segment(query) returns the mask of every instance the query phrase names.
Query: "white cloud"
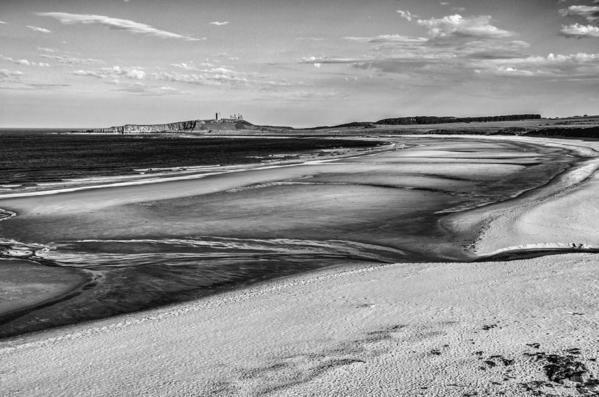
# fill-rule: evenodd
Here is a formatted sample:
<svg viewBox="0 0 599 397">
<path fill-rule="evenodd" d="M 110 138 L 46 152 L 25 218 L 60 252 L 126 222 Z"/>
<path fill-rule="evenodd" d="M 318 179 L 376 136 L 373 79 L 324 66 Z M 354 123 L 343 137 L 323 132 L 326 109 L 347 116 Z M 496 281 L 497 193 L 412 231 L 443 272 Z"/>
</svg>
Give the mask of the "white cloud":
<svg viewBox="0 0 599 397">
<path fill-rule="evenodd" d="M 325 39 L 321 37 L 319 37 L 301 36 L 299 37 L 297 37 L 296 40 L 305 41 L 322 41 Z"/>
<path fill-rule="evenodd" d="M 191 63 L 182 62 L 180 63 L 171 64 L 171 66 L 185 70 L 191 71 L 195 71 L 200 70 L 195 65 Z"/>
<path fill-rule="evenodd" d="M 579 38 L 588 37 L 599 37 L 599 27 L 591 25 L 583 25 L 577 23 L 570 25 L 563 25 L 560 31 L 562 35 L 569 37 L 575 37 Z"/>
<path fill-rule="evenodd" d="M 386 34 L 370 37 L 366 37 L 352 36 L 344 37 L 344 39 L 352 41 L 374 43 L 422 43 L 428 41 L 428 39 L 423 37 L 413 37 L 395 34 Z"/>
<path fill-rule="evenodd" d="M 157 72 L 151 75 L 151 79 L 166 81 L 192 84 L 209 85 L 224 85 L 224 84 L 236 86 L 243 85 L 248 85 L 257 81 L 251 80 L 248 75 L 244 73 L 240 73 L 224 67 L 217 67 L 198 71 L 198 73 Z"/>
<path fill-rule="evenodd" d="M 305 57 L 300 60 L 300 63 L 308 64 L 312 64 L 317 63 L 321 65 L 326 64 L 352 64 L 356 63 L 363 62 L 370 60 L 372 58 L 365 57 L 361 58 L 355 57 L 356 58 L 346 57 L 321 57 L 311 56 L 309 57 Z"/>
<path fill-rule="evenodd" d="M 599 20 L 599 6 L 574 5 L 567 8 L 559 10 L 560 14 L 563 16 L 573 16 L 582 17 L 586 19 L 587 21 L 592 22 Z"/>
<path fill-rule="evenodd" d="M 231 22 L 227 21 L 213 21 L 209 23 L 212 25 L 219 26 L 221 26 L 227 25 Z"/>
<path fill-rule="evenodd" d="M 128 78 L 132 79 L 141 80 L 145 79 L 146 75 L 146 72 L 140 69 L 123 69 L 117 66 L 116 66 L 114 67 L 113 68 L 113 72 L 118 75 L 122 76 L 126 76 Z"/>
<path fill-rule="evenodd" d="M 200 68 L 190 63 L 179 63 L 172 66 L 189 71 L 185 73 L 166 71 L 159 71 L 150 73 L 138 67 L 130 67 L 116 66 L 91 70 L 77 70 L 72 73 L 78 76 L 92 77 L 104 80 L 108 82 L 119 83 L 120 79 L 142 81 L 158 81 L 196 85 L 231 86 L 262 87 L 260 88 L 289 85 L 284 82 L 268 80 L 262 75 L 239 72 L 224 66 Z"/>
<path fill-rule="evenodd" d="M 542 72 L 538 71 L 524 70 L 513 67 L 507 66 L 499 66 L 495 69 L 494 74 L 498 75 L 511 76 L 523 76 L 527 77 L 536 76 L 542 74 Z"/>
<path fill-rule="evenodd" d="M 44 47 L 38 47 L 38 50 L 42 52 L 51 53 L 55 53 L 56 51 L 55 49 Z"/>
<path fill-rule="evenodd" d="M 0 24 L 7 24 L 7 22 L 0 20 Z"/>
<path fill-rule="evenodd" d="M 138 80 L 144 80 L 146 77 L 146 72 L 140 68 L 130 67 L 122 67 L 117 65 L 115 66 L 106 68 L 102 68 L 97 70 L 77 70 L 72 73 L 75 75 L 80 76 L 84 76 L 93 77 L 101 79 L 106 79 L 110 78 L 116 80 L 122 77 L 127 79 Z"/>
<path fill-rule="evenodd" d="M 100 72 L 85 70 L 77 70 L 73 71 L 73 75 L 82 76 L 93 77 L 97 78 L 102 79 L 106 77 L 106 75 Z"/>
<path fill-rule="evenodd" d="M 22 84 L 22 80 L 23 72 L 14 70 L 0 69 L 0 84 L 0 88 L 8 88 L 15 89 L 15 83 L 18 87 Z"/>
<path fill-rule="evenodd" d="M 599 74 L 599 54 L 579 53 L 565 55 L 551 53 L 546 56 L 532 56 L 512 59 L 494 60 L 488 60 L 480 61 L 476 67 L 479 72 L 489 72 L 493 74 L 506 75 L 533 76 L 544 76 L 556 78 L 595 77 Z"/>
<path fill-rule="evenodd" d="M 178 39 L 188 41 L 197 41 L 206 39 L 204 38 L 197 38 L 189 36 L 158 29 L 149 25 L 125 19 L 114 18 L 102 15 L 84 14 L 75 14 L 59 12 L 46 12 L 44 13 L 38 13 L 37 15 L 55 18 L 64 24 L 95 24 L 105 26 L 112 29 L 123 30 L 134 34 L 138 34 L 167 39 Z"/>
<path fill-rule="evenodd" d="M 51 33 L 51 31 L 45 28 L 36 26 L 28 25 L 26 27 L 31 30 L 36 32 L 48 34 L 49 33 Z"/>
<path fill-rule="evenodd" d="M 406 11 L 398 9 L 398 10 L 395 11 L 400 15 L 400 17 L 410 22 L 415 18 L 418 16 L 412 14 L 410 11 Z"/>
<path fill-rule="evenodd" d="M 519 61 L 526 64 L 549 65 L 579 64 L 595 63 L 599 63 L 599 54 L 595 53 L 590 54 L 588 53 L 578 53 L 566 55 L 549 53 L 546 57 L 538 56 L 533 56 L 521 59 Z"/>
<path fill-rule="evenodd" d="M 503 38 L 512 36 L 513 33 L 499 28 L 491 24 L 491 16 L 484 16 L 464 17 L 458 14 L 447 16 L 441 18 L 419 19 L 416 23 L 428 29 L 428 35 L 433 38 L 465 37 L 484 38 Z"/>
<path fill-rule="evenodd" d="M 179 95 L 187 93 L 177 89 L 173 87 L 167 86 L 149 86 L 143 83 L 137 83 L 126 85 L 117 89 L 117 91 L 120 91 L 138 95 L 152 96 Z"/>
<path fill-rule="evenodd" d="M 23 72 L 19 71 L 13 71 L 5 69 L 0 69 L 0 77 L 5 78 L 15 77 L 22 76 L 23 74 Z"/>
<path fill-rule="evenodd" d="M 471 74 L 505 77 L 566 79 L 575 78 L 596 78 L 599 74 L 599 54 L 580 53 L 567 55 L 551 54 L 544 56 L 527 56 L 522 51 L 530 46 L 524 41 L 510 41 L 494 39 L 473 40 L 457 43 L 439 43 L 433 39 L 430 40 L 407 44 L 399 41 L 399 47 L 393 44 L 383 47 L 374 47 L 377 51 L 355 57 L 308 57 L 300 59 L 300 63 L 325 66 L 327 64 L 346 64 L 371 76 L 373 72 L 382 73 L 389 77 L 394 76 L 407 82 L 425 84 L 435 81 L 445 80 L 449 82 L 459 79 L 465 79 Z M 359 40 L 370 43 L 372 40 Z"/>
<path fill-rule="evenodd" d="M 31 61 L 26 59 L 17 59 L 7 56 L 0 54 L 0 60 L 2 60 L 16 64 L 26 66 L 43 67 L 47 67 L 51 66 L 48 63 Z"/>
<path fill-rule="evenodd" d="M 57 61 L 58 63 L 72 65 L 96 64 L 104 63 L 104 61 L 98 59 L 90 58 L 81 58 L 69 56 L 53 55 L 45 54 L 41 54 L 40 57 L 47 59 L 51 59 Z M 50 50 L 45 52 L 51 52 Z"/>
</svg>

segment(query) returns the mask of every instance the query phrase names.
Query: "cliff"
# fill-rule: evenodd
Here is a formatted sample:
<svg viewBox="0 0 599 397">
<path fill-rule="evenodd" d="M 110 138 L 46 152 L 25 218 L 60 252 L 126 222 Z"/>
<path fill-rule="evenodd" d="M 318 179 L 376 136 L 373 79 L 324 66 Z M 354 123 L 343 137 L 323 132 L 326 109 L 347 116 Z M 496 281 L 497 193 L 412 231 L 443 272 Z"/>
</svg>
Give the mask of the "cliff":
<svg viewBox="0 0 599 397">
<path fill-rule="evenodd" d="M 198 132 L 202 131 L 207 132 L 215 130 L 221 131 L 226 130 L 238 130 L 259 129 L 248 121 L 233 119 L 223 119 L 221 120 L 192 120 L 161 124 L 149 124 L 145 125 L 139 124 L 128 124 L 121 126 L 115 126 L 93 130 L 96 132 L 113 133 L 124 134 L 166 133 L 194 132 Z"/>
</svg>

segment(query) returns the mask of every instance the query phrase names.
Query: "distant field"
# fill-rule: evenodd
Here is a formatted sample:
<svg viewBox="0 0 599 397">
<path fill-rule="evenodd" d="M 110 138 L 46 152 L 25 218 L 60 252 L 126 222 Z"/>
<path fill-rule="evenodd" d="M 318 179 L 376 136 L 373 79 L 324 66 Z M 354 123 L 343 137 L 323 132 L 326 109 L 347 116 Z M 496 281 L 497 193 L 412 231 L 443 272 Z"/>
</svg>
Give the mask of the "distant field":
<svg viewBox="0 0 599 397">
<path fill-rule="evenodd" d="M 402 125 L 376 125 L 372 123 L 353 123 L 343 127 L 334 127 L 315 130 L 304 130 L 307 135 L 331 135 L 335 136 L 352 135 L 356 136 L 372 134 L 383 135 L 395 134 L 404 135 L 420 134 L 487 135 L 517 135 L 540 136 L 567 138 L 581 138 L 590 139 L 599 138 L 599 116 L 580 117 L 555 119 L 540 119 L 484 122 L 467 122 L 436 124 Z"/>
<path fill-rule="evenodd" d="M 128 174 L 139 168 L 179 167 L 209 165 L 228 165 L 260 162 L 257 158 L 277 154 L 287 154 L 291 155 L 341 147 L 350 148 L 374 146 L 376 143 L 369 141 L 309 138 L 305 139 L 297 138 L 212 138 L 192 139 L 165 137 L 145 137 L 105 135 L 61 135 L 16 133 L 2 135 L 0 149 L 0 184 L 17 184 L 59 181 L 66 178 Z"/>
</svg>

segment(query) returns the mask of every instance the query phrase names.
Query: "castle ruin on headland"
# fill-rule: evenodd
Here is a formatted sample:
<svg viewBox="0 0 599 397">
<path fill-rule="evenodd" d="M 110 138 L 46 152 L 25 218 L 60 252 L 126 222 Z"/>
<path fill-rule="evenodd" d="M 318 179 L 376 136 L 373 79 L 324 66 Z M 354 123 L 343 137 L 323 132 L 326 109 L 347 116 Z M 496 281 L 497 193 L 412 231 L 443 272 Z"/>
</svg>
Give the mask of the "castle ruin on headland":
<svg viewBox="0 0 599 397">
<path fill-rule="evenodd" d="M 182 133 L 220 131 L 244 129 L 251 129 L 252 124 L 244 120 L 241 113 L 232 114 L 229 118 L 221 118 L 219 112 L 217 112 L 214 119 L 208 120 L 202 120 L 200 119 L 161 124 L 128 124 L 120 126 L 115 126 L 93 130 L 97 132 L 123 134 L 165 133 Z"/>
</svg>

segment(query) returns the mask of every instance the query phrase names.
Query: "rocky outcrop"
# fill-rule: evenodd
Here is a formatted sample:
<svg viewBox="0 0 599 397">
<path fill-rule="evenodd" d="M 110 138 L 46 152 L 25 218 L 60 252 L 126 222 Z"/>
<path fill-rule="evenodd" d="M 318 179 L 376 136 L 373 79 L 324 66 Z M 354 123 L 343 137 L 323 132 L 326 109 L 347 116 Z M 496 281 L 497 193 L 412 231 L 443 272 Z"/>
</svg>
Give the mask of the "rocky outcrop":
<svg viewBox="0 0 599 397">
<path fill-rule="evenodd" d="M 256 127 L 247 121 L 234 119 L 224 119 L 220 120 L 193 120 L 161 124 L 150 124 L 146 125 L 136 124 L 128 124 L 121 126 L 116 126 L 94 130 L 96 132 L 123 134 L 169 133 L 191 132 L 219 130 L 220 131 L 230 130 L 255 129 Z"/>
</svg>

